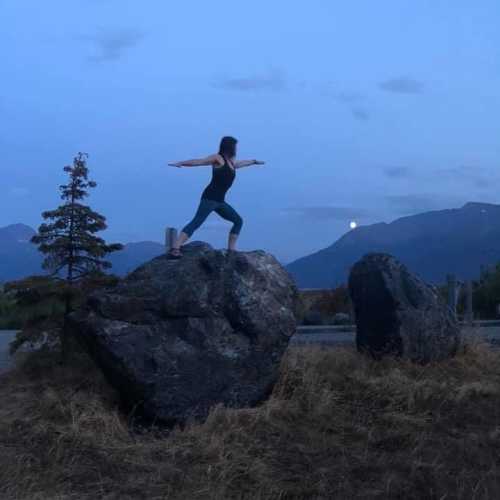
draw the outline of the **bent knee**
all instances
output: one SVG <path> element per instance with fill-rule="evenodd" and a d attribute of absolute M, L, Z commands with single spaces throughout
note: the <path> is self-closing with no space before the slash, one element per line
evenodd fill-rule
<path fill-rule="evenodd" d="M 200 227 L 202 222 L 200 220 L 194 219 L 192 221 L 185 226 L 182 230 L 182 231 L 190 237 L 191 237 L 194 232 Z"/>
<path fill-rule="evenodd" d="M 233 223 L 233 227 L 231 231 L 232 233 L 237 234 L 241 231 L 243 224 L 243 220 L 239 215 L 234 219 Z"/>

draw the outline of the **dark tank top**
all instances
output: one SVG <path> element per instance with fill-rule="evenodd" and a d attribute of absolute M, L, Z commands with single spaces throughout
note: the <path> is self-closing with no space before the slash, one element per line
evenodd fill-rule
<path fill-rule="evenodd" d="M 201 197 L 203 198 L 220 202 L 224 202 L 226 192 L 229 190 L 235 178 L 235 171 L 229 164 L 225 157 L 223 155 L 224 162 L 224 166 L 216 167 L 212 166 L 212 177 L 211 181 L 204 190 Z"/>

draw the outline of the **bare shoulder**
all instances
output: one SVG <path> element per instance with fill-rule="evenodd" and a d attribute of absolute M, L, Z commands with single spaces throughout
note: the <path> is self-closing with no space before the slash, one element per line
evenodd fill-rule
<path fill-rule="evenodd" d="M 222 156 L 218 153 L 217 153 L 213 155 L 212 154 L 213 161 L 213 165 L 216 167 L 223 166 L 225 162 Z"/>

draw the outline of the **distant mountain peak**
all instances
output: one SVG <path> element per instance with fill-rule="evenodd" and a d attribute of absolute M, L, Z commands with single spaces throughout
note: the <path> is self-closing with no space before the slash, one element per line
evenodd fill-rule
<path fill-rule="evenodd" d="M 0 228 L 0 242 L 26 242 L 30 240 L 32 236 L 36 234 L 36 231 L 31 227 L 27 225 L 20 223 L 16 223 L 18 224 L 13 224 Z"/>
<path fill-rule="evenodd" d="M 443 282 L 447 274 L 454 273 L 461 279 L 474 279 L 478 277 L 480 266 L 500 263 L 500 204 L 469 202 L 460 208 L 431 211 L 399 218 L 388 224 L 375 224 L 363 226 L 346 233 L 333 244 L 310 255 L 300 258 L 286 266 L 301 287 L 332 287 L 346 282 L 349 271 L 352 265 L 365 254 L 376 251 L 392 254 L 401 261 L 412 271 L 428 281 L 436 283 Z"/>
<path fill-rule="evenodd" d="M 37 245 L 30 243 L 32 236 L 36 234 L 36 230 L 26 224 L 18 223 L 0 227 L 0 283 L 32 275 L 45 273 L 42 268 L 43 256 L 38 250 Z M 144 263 L 165 252 L 164 244 L 152 241 L 140 241 L 127 244 L 123 250 L 111 254 L 108 259 L 113 266 L 110 272 L 122 276 Z"/>
<path fill-rule="evenodd" d="M 35 232 L 35 230 L 29 226 L 25 224 L 21 223 L 14 223 L 16 224 L 12 224 L 2 227 L 0 227 L 0 230 L 14 230 L 12 231 L 21 230 L 29 230 L 33 232 Z"/>

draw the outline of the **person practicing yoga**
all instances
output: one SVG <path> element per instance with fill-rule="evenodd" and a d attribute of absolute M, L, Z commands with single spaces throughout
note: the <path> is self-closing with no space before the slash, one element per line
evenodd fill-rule
<path fill-rule="evenodd" d="M 236 242 L 244 221 L 233 207 L 225 201 L 225 195 L 233 183 L 236 175 L 236 169 L 253 165 L 263 165 L 264 161 L 252 160 L 235 160 L 237 140 L 231 136 L 222 137 L 218 153 L 201 159 L 190 160 L 173 163 L 169 163 L 169 166 L 181 168 L 182 167 L 212 166 L 212 179 L 202 193 L 198 208 L 194 217 L 182 230 L 169 252 L 169 258 L 177 259 L 182 256 L 180 248 L 204 222 L 209 214 L 213 211 L 223 218 L 233 223 L 228 240 L 228 250 L 235 250 Z"/>

